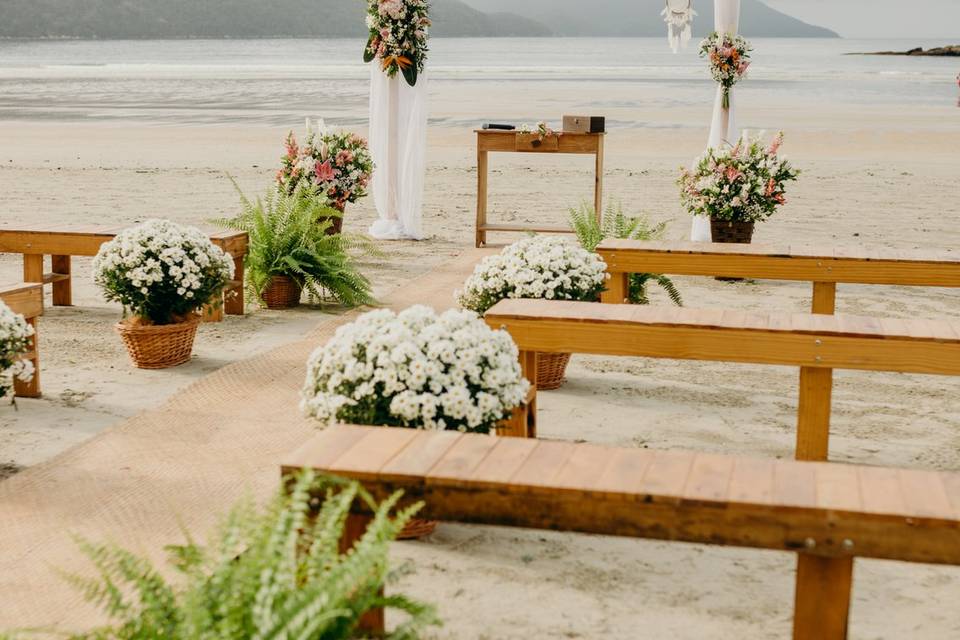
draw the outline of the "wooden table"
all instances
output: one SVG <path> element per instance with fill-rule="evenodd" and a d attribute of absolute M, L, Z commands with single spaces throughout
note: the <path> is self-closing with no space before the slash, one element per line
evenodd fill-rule
<path fill-rule="evenodd" d="M 598 222 L 602 214 L 602 186 L 604 143 L 604 133 L 564 133 L 548 137 L 539 144 L 537 133 L 523 133 L 516 131 L 490 130 L 476 130 L 477 138 L 478 174 L 478 190 L 476 228 L 476 248 L 487 244 L 487 231 L 506 232 L 567 233 L 571 232 L 570 227 L 542 225 L 532 227 L 518 224 L 489 224 L 487 218 L 488 166 L 488 153 L 493 152 L 536 153 L 551 153 L 593 155 L 595 159 L 595 174 L 594 207 Z"/>

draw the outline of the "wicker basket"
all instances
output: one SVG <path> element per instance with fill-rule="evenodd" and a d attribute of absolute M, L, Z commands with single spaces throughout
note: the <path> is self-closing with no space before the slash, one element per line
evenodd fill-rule
<path fill-rule="evenodd" d="M 272 277 L 270 283 L 264 290 L 261 297 L 268 309 L 285 309 L 298 306 L 301 298 L 302 289 L 299 283 L 293 279 L 287 276 L 278 275 Z"/>
<path fill-rule="evenodd" d="M 411 519 L 399 534 L 397 540 L 409 540 L 422 538 L 433 533 L 439 521 L 416 519 Z"/>
<path fill-rule="evenodd" d="M 571 358 L 571 354 L 554 353 L 539 353 L 537 359 L 537 390 L 554 390 L 560 388 L 564 382 L 565 372 Z"/>
<path fill-rule="evenodd" d="M 115 328 L 121 337 L 134 365 L 142 369 L 161 369 L 180 365 L 190 360 L 193 346 L 200 319 L 199 315 L 194 314 L 181 323 L 166 325 L 135 325 L 124 322 L 118 323 Z"/>
<path fill-rule="evenodd" d="M 755 223 L 751 222 L 720 220 L 711 217 L 711 225 L 712 241 L 716 243 L 732 243 L 747 244 L 751 243 L 755 227 Z"/>

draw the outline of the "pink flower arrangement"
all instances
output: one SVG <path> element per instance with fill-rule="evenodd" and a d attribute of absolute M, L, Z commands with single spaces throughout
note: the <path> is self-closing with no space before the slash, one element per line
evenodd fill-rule
<path fill-rule="evenodd" d="M 365 62 L 379 61 L 382 70 L 391 78 L 401 73 L 409 85 L 415 85 L 419 73 L 423 71 L 428 50 L 427 44 L 431 22 L 428 16 L 429 8 L 427 0 L 369 0 L 366 22 L 370 34 L 362 56 Z"/>
<path fill-rule="evenodd" d="M 799 172 L 784 158 L 778 155 L 783 142 L 783 133 L 779 132 L 769 146 L 764 146 L 759 139 L 751 139 L 745 134 L 733 148 L 709 149 L 698 161 L 693 169 L 682 169 L 678 182 L 682 204 L 691 214 L 709 217 L 714 219 L 752 222 L 765 220 L 787 201 L 785 193 L 786 183 L 797 179 Z"/>
<path fill-rule="evenodd" d="M 752 49 L 747 40 L 738 35 L 721 34 L 715 32 L 701 42 L 700 56 L 709 60 L 712 78 L 723 87 L 723 108 L 729 108 L 729 98 L 730 90 L 745 74 L 751 65 L 750 56 Z"/>
<path fill-rule="evenodd" d="M 289 133 L 286 140 L 286 154 L 281 158 L 282 165 L 276 176 L 278 188 L 288 193 L 305 188 L 329 199 L 332 206 L 342 210 L 348 202 L 355 202 L 368 194 L 366 190 L 374 167 L 366 140 L 358 135 L 348 132 L 326 133 L 320 134 L 310 131 L 302 148 L 297 142 L 293 132 Z"/>

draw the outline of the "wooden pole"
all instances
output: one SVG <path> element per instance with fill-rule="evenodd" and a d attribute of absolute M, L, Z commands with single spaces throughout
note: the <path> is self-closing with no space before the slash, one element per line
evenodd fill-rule
<path fill-rule="evenodd" d="M 35 254 L 23 254 L 23 276 L 24 282 L 31 283 L 43 283 L 43 255 Z"/>
<path fill-rule="evenodd" d="M 39 349 L 38 318 L 27 318 L 26 321 L 34 329 L 34 333 L 30 340 L 30 353 L 28 356 L 34 367 L 34 371 L 32 379 L 28 382 L 24 382 L 17 379 L 14 380 L 14 395 L 18 397 L 38 398 L 41 397 L 40 384 L 40 362 Z"/>

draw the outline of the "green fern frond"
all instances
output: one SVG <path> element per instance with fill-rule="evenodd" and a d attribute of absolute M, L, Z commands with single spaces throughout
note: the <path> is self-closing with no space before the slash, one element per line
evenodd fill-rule
<path fill-rule="evenodd" d="M 421 505 L 398 510 L 399 492 L 378 505 L 355 483 L 317 477 L 308 471 L 261 510 L 250 497 L 243 499 L 220 520 L 212 546 L 204 548 L 188 537 L 186 544 L 169 548 L 172 563 L 182 577 L 182 583 L 172 587 L 147 561 L 117 547 L 78 540 L 81 549 L 99 571 L 99 578 L 67 577 L 83 594 L 103 609 L 116 625 L 74 636 L 79 640 L 153 640 L 160 637 L 176 640 L 258 640 L 298 638 L 304 640 L 338 640 L 356 637 L 358 621 L 370 609 L 385 607 L 403 612 L 407 618 L 390 637 L 414 639 L 421 628 L 437 623 L 433 608 L 400 595 L 385 597 L 381 593 L 389 572 L 388 546 Z M 354 501 L 361 499 L 374 514 L 367 530 L 350 551 L 341 554 L 339 546 Z M 314 496 L 325 498 L 316 510 Z"/>
<path fill-rule="evenodd" d="M 627 239 L 646 241 L 661 239 L 664 235 L 667 227 L 666 222 L 652 224 L 646 215 L 628 216 L 623 212 L 622 203 L 610 200 L 601 218 L 598 222 L 594 206 L 584 201 L 576 208 L 569 208 L 569 223 L 582 247 L 590 251 L 595 251 L 597 246 L 606 238 Z M 635 304 L 650 304 L 646 285 L 652 280 L 664 289 L 673 303 L 682 307 L 682 298 L 674 283 L 666 276 L 658 274 L 631 274 L 629 282 L 629 300 Z"/>
<path fill-rule="evenodd" d="M 246 197 L 233 181 L 241 199 L 241 210 L 236 217 L 215 219 L 209 222 L 227 228 L 245 231 L 250 235 L 249 251 L 245 261 L 247 298 L 258 303 L 273 276 L 288 276 L 297 281 L 314 301 L 332 301 L 350 307 L 374 303 L 371 282 L 360 273 L 360 262 L 363 258 L 384 256 L 372 240 L 359 234 L 326 234 L 331 225 L 330 218 L 342 216 L 340 212 L 328 205 L 326 199 L 302 190 L 289 194 L 272 189 L 254 201 Z"/>

